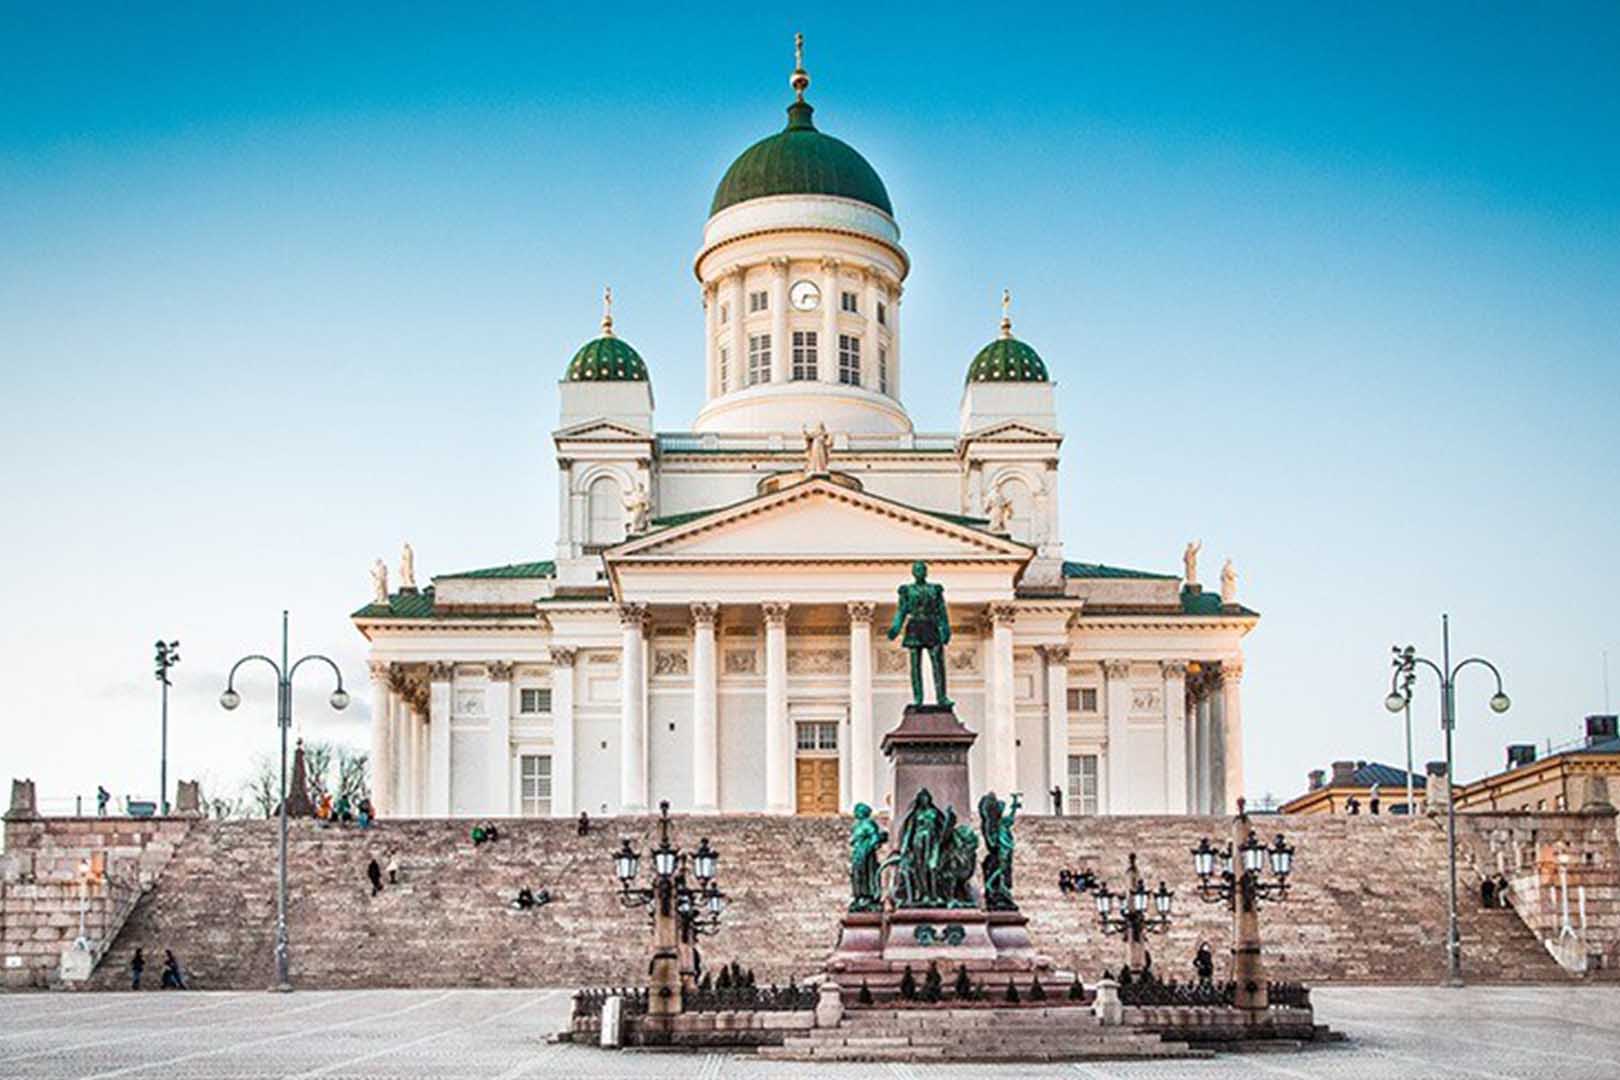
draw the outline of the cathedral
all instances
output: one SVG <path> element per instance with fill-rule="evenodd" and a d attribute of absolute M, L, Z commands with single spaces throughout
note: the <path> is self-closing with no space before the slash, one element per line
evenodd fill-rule
<path fill-rule="evenodd" d="M 693 265 L 703 303 L 705 405 L 683 430 L 656 428 L 651 367 L 613 324 L 610 296 L 599 330 L 562 368 L 555 433 L 558 532 L 552 557 L 435 576 L 419 588 L 409 549 L 393 590 L 379 564 L 372 601 L 352 615 L 370 647 L 372 789 L 381 814 L 399 816 L 592 816 L 644 812 L 666 799 L 680 813 L 841 814 L 861 802 L 892 813 L 892 776 L 879 744 L 911 698 L 906 652 L 889 639 L 898 588 L 922 559 L 949 601 L 948 689 L 961 720 L 977 734 L 970 763 L 974 791 L 1022 792 L 1029 810 L 1075 814 L 1227 813 L 1242 794 L 1242 641 L 1259 617 L 1237 601 L 1229 562 L 1216 592 L 1197 583 L 1198 544 L 1188 544 L 1179 575 L 1067 559 L 1059 511 L 1062 480 L 1056 370 L 1015 333 L 1004 302 L 999 332 L 976 353 L 963 349 L 963 392 L 955 431 L 916 431 L 904 404 L 903 287 L 911 266 L 885 183 L 860 152 L 816 126 L 802 60 L 792 74 L 786 126 L 742 151 L 718 182 Z M 927 371 L 951 369 L 949 358 L 928 357 Z"/>

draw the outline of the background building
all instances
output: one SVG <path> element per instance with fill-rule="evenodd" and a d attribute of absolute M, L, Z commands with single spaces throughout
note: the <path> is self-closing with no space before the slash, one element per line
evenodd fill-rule
<path fill-rule="evenodd" d="M 1620 778 L 1620 718 L 1612 713 L 1586 716 L 1584 737 L 1580 742 L 1553 749 L 1538 759 L 1534 744 L 1517 744 L 1507 747 L 1507 769 L 1456 789 L 1458 810 L 1576 811 L 1612 803 Z"/>
<path fill-rule="evenodd" d="M 1309 773 L 1307 790 L 1289 800 L 1280 807 L 1280 812 L 1294 814 L 1322 814 L 1373 813 L 1373 798 L 1377 796 L 1379 813 L 1408 813 L 1406 794 L 1407 774 L 1405 769 L 1376 762 L 1348 761 L 1333 761 L 1330 771 L 1314 770 Z M 1424 808 L 1425 776 L 1413 773 L 1414 806 L 1410 812 L 1421 813 Z"/>

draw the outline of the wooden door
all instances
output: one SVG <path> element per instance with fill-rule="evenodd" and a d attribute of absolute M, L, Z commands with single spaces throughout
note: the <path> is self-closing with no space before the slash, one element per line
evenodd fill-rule
<path fill-rule="evenodd" d="M 798 757 L 796 761 L 796 808 L 799 815 L 833 815 L 839 812 L 839 762 L 837 757 Z"/>

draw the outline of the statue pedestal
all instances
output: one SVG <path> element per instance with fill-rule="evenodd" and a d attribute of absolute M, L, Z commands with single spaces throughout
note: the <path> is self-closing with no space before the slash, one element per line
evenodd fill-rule
<path fill-rule="evenodd" d="M 927 705 L 907 705 L 898 726 L 885 734 L 881 744 L 884 754 L 891 759 L 895 772 L 893 821 L 898 823 L 920 788 L 928 788 L 936 805 L 942 809 L 954 808 L 959 822 L 972 824 L 974 811 L 969 786 L 968 752 L 977 736 L 958 720 L 951 706 Z"/>
<path fill-rule="evenodd" d="M 1017 911 L 990 912 L 974 909 L 918 908 L 846 914 L 842 921 L 838 945 L 824 967 L 829 978 L 841 987 L 846 1003 L 855 1003 L 863 983 L 878 1001 L 895 998 L 908 965 L 920 989 L 931 964 L 937 964 L 948 997 L 959 968 L 965 967 L 973 984 L 993 996 L 1004 995 L 1008 982 L 1016 982 L 1022 994 L 1038 976 L 1050 994 L 1059 989 L 1051 960 L 1034 949 L 1027 930 L 1027 918 Z"/>

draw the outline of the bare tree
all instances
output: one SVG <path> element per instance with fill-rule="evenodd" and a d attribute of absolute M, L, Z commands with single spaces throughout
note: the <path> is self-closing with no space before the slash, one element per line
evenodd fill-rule
<path fill-rule="evenodd" d="M 369 795 L 369 754 L 339 745 L 336 752 L 337 756 L 338 777 L 337 788 L 339 797 L 346 797 L 353 805 Z"/>
<path fill-rule="evenodd" d="M 306 776 L 311 799 L 317 802 L 326 794 L 333 791 L 330 774 L 337 755 L 337 749 L 333 743 L 324 741 L 305 741 L 303 745 Z"/>
<path fill-rule="evenodd" d="M 255 755 L 252 772 L 239 791 L 236 801 L 239 805 L 241 816 L 254 815 L 267 818 L 274 814 L 280 803 L 280 777 L 277 763 L 265 754 Z"/>

